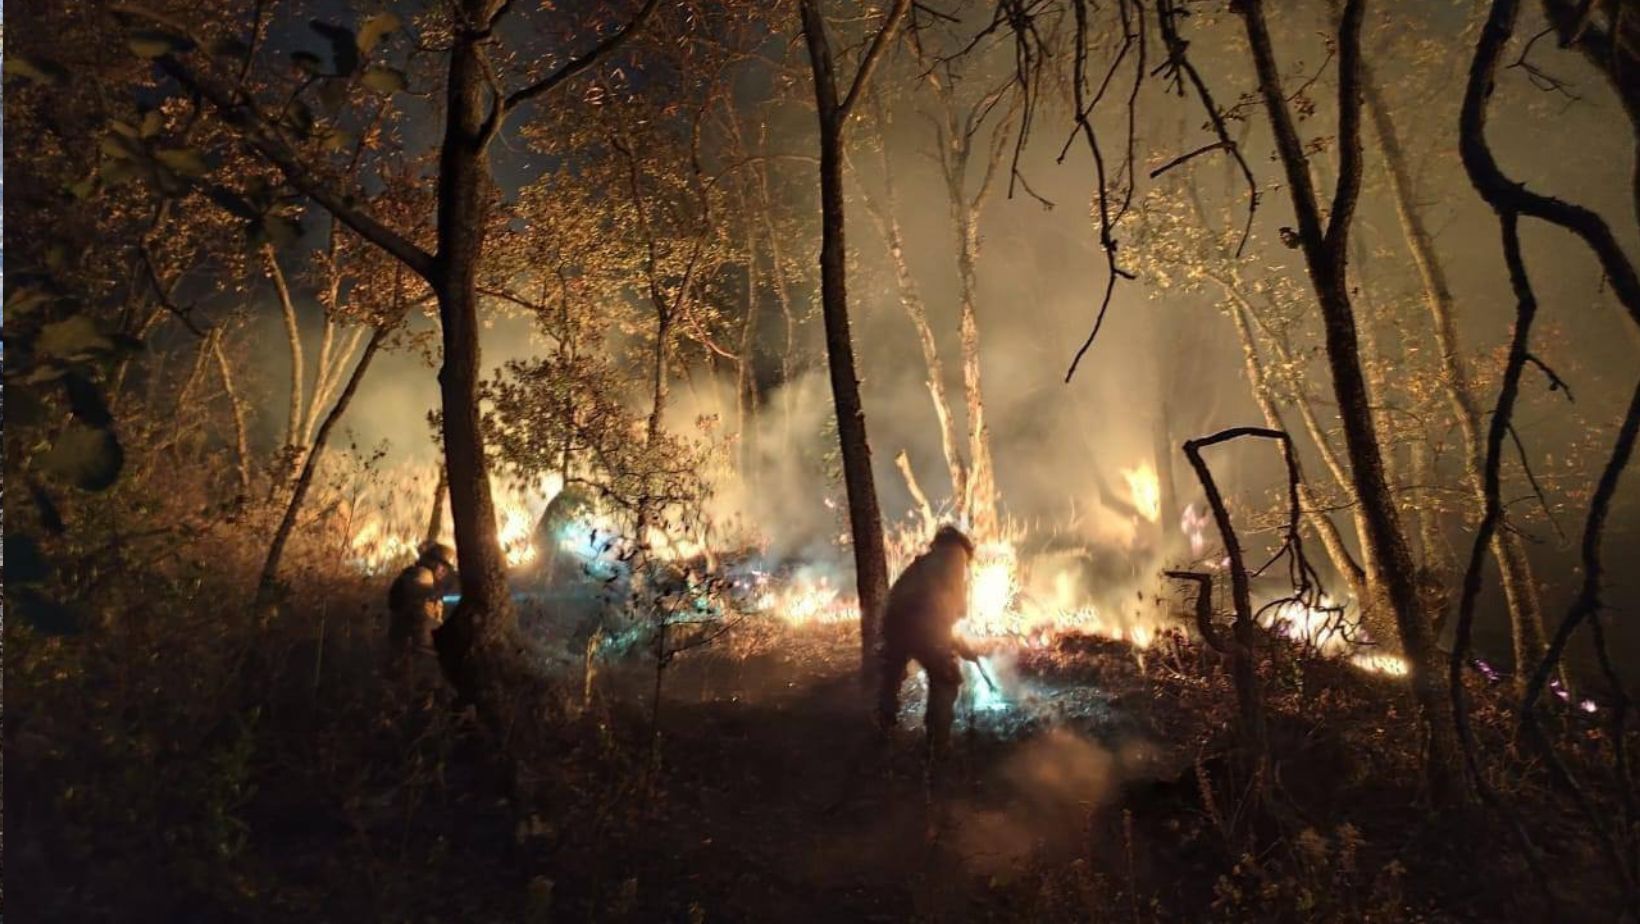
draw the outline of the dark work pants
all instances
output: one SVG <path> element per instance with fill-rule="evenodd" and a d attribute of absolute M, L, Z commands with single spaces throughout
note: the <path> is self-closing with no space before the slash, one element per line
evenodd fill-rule
<path fill-rule="evenodd" d="M 878 719 L 883 728 L 892 728 L 897 722 L 899 707 L 899 690 L 909 662 L 915 660 L 927 674 L 929 687 L 925 719 L 925 728 L 932 746 L 939 749 L 948 742 L 954 718 L 954 706 L 962 681 L 961 669 L 956 653 L 947 647 L 910 646 L 889 641 L 885 644 L 882 654 L 878 709 Z"/>

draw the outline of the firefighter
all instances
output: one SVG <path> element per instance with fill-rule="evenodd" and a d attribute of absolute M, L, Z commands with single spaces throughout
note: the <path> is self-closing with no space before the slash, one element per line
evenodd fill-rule
<path fill-rule="evenodd" d="M 954 715 L 954 706 L 963 678 L 958 658 L 977 662 L 977 654 L 959 637 L 953 635 L 954 626 L 967 612 L 969 569 L 976 551 L 971 540 L 958 529 L 949 525 L 939 528 L 929 550 L 917 558 L 897 579 L 890 592 L 883 624 L 878 719 L 885 731 L 897 723 L 900 687 L 909 661 L 916 660 L 928 677 L 928 692 L 925 727 L 931 752 L 939 753 L 947 746 Z"/>
<path fill-rule="evenodd" d="M 444 611 L 443 596 L 452 583 L 455 573 L 455 551 L 442 543 L 430 542 L 423 545 L 416 562 L 402 571 L 392 584 L 389 593 L 390 622 L 389 627 L 389 642 L 394 652 L 403 654 L 433 650 L 432 632 L 442 623 Z"/>

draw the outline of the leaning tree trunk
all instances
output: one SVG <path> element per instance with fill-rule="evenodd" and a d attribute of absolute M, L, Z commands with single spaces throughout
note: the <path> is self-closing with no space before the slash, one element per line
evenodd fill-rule
<path fill-rule="evenodd" d="M 1320 540 L 1335 570 L 1345 581 L 1357 600 L 1366 600 L 1366 576 L 1362 567 L 1352 558 L 1341 534 L 1315 496 L 1307 481 L 1300 476 L 1296 481 L 1302 515 Z M 1242 344 L 1244 364 L 1254 398 L 1268 427 L 1273 430 L 1288 432 L 1284 420 L 1268 385 L 1266 370 L 1247 316 L 1248 308 L 1237 293 L 1230 293 L 1228 311 Z"/>
<path fill-rule="evenodd" d="M 424 534 L 423 545 L 430 544 L 438 541 L 439 537 L 443 530 L 443 515 L 448 484 L 447 479 L 447 468 L 441 464 L 438 468 L 431 508 Z"/>
<path fill-rule="evenodd" d="M 897 0 L 865 56 L 845 98 L 839 102 L 833 68 L 833 61 L 818 0 L 803 0 L 800 11 L 813 74 L 820 134 L 820 168 L 822 223 L 821 270 L 822 308 L 828 361 L 850 516 L 861 624 L 862 675 L 868 679 L 876 676 L 875 652 L 889 586 L 883 526 L 872 473 L 870 452 L 851 339 L 846 288 L 845 212 L 842 168 L 844 124 L 883 49 L 910 7 L 910 0 Z"/>
<path fill-rule="evenodd" d="M 1443 264 L 1416 204 L 1410 171 L 1395 126 L 1370 70 L 1363 70 L 1364 105 L 1373 121 L 1401 228 L 1418 272 L 1435 332 L 1443 384 L 1460 429 L 1464 454 L 1464 477 L 1477 513 L 1486 509 L 1486 499 L 1483 474 L 1485 449 L 1481 406 L 1467 372 L 1459 343 L 1454 301 Z M 1540 662 L 1546 648 L 1539 597 L 1532 580 L 1526 546 L 1517 532 L 1498 529 L 1492 536 L 1491 551 L 1497 563 L 1510 617 L 1517 692 L 1524 692 L 1530 668 Z"/>
<path fill-rule="evenodd" d="M 235 433 L 236 470 L 241 498 L 248 500 L 251 486 L 250 461 L 247 427 L 243 401 L 236 387 L 230 365 L 223 349 L 221 333 L 219 327 L 213 329 L 208 336 L 224 391 L 229 401 Z"/>
<path fill-rule="evenodd" d="M 1272 126 L 1296 215 L 1303 254 L 1323 318 L 1327 358 L 1358 498 L 1365 518 L 1367 546 L 1380 566 L 1409 669 L 1409 679 L 1428 741 L 1426 776 L 1435 804 L 1448 804 L 1463 797 L 1464 781 L 1450 700 L 1439 679 L 1438 651 L 1416 584 L 1414 563 L 1384 471 L 1382 455 L 1372 420 L 1368 388 L 1361 368 L 1358 338 L 1347 278 L 1348 235 L 1361 180 L 1359 70 L 1361 53 L 1360 32 L 1365 10 L 1364 0 L 1348 0 L 1339 36 L 1339 118 L 1340 178 L 1331 213 L 1325 226 L 1308 169 L 1306 153 L 1288 107 L 1265 18 L 1262 0 L 1244 0 L 1239 6 L 1258 76 L 1259 91 Z"/>
<path fill-rule="evenodd" d="M 263 252 L 270 277 L 274 282 L 280 305 L 291 361 L 291 378 L 288 415 L 284 440 L 286 452 L 294 452 L 299 439 L 305 378 L 304 367 L 304 351 L 292 296 L 272 244 L 264 245 Z M 288 477 L 288 473 L 281 471 L 281 477 Z"/>
<path fill-rule="evenodd" d="M 460 566 L 461 600 L 434 637 L 440 661 L 446 676 L 463 696 L 485 703 L 480 654 L 498 643 L 512 627 L 512 616 L 483 441 L 477 396 L 480 368 L 477 274 L 489 218 L 494 185 L 487 153 L 486 120 L 490 94 L 480 35 L 458 30 L 451 50 L 446 99 L 446 125 L 441 145 L 438 190 L 437 253 L 430 276 L 440 309 L 443 355 L 439 377 L 443 417 L 443 435 L 452 518 Z M 470 20 L 483 21 L 488 3 L 466 0 L 461 4 Z"/>
<path fill-rule="evenodd" d="M 880 206 L 869 194 L 862 198 L 886 242 L 902 305 L 917 334 L 928 375 L 927 384 L 933 403 L 940 432 L 942 449 L 952 487 L 953 514 L 960 519 L 968 513 L 969 473 L 947 391 L 944 368 L 935 334 L 928 320 L 927 308 L 905 255 L 903 233 L 898 220 L 898 203 L 890 164 L 885 151 L 881 164 L 884 186 L 884 201 Z"/>
<path fill-rule="evenodd" d="M 1337 572 L 1344 579 L 1361 608 L 1364 622 L 1371 628 L 1387 628 L 1379 625 L 1383 585 L 1366 536 L 1364 513 L 1354 494 L 1355 488 L 1309 398 L 1301 389 L 1294 388 L 1287 400 L 1298 413 L 1320 459 L 1342 493 L 1353 518 L 1362 555 L 1359 563 L 1352 557 L 1340 531 L 1330 519 L 1308 481 L 1299 482 L 1300 502 Z M 1209 273 L 1207 277 L 1217 284 L 1230 303 L 1230 315 L 1243 345 L 1244 361 L 1259 407 L 1272 428 L 1288 432 L 1271 421 L 1282 420 L 1270 387 L 1270 375 L 1259 354 L 1254 325 L 1264 332 L 1279 367 L 1291 369 L 1298 367 L 1284 333 L 1269 326 L 1245 295 L 1245 288 L 1238 271 L 1232 269 L 1226 274 Z M 1207 213 L 1195 184 L 1186 187 L 1197 218 L 1206 226 Z M 1225 248 L 1220 256 L 1233 262 L 1233 254 Z"/>
<path fill-rule="evenodd" d="M 278 588 L 278 572 L 284 550 L 298 518 L 302 504 L 311 485 L 323 449 L 333 428 L 345 413 L 358 387 L 386 336 L 386 325 L 376 328 L 342 392 L 316 432 L 313 445 L 304 459 L 285 510 L 271 542 L 261 573 L 256 594 L 259 606 L 265 606 L 273 602 Z"/>

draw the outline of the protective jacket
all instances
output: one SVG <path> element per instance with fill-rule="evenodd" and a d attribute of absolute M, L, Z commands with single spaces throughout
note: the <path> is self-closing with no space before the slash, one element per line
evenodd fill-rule
<path fill-rule="evenodd" d="M 925 724 L 931 746 L 939 749 L 947 742 L 954 715 L 954 704 L 963 679 L 959 659 L 974 657 L 965 642 L 953 636 L 953 628 L 967 613 L 970 566 L 973 546 L 963 534 L 947 526 L 938 533 L 929 551 L 918 557 L 896 581 L 890 591 L 883 623 L 878 718 L 883 727 L 892 727 L 898 720 L 899 690 L 909 662 L 916 661 L 927 674 L 929 688 Z"/>
<path fill-rule="evenodd" d="M 432 632 L 443 622 L 444 608 L 442 597 L 443 589 L 432 569 L 420 564 L 404 568 L 389 589 L 389 607 L 390 611 L 389 642 L 397 650 L 432 650 Z"/>

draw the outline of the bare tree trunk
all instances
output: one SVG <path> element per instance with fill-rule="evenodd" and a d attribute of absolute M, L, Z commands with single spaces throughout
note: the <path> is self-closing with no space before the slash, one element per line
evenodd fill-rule
<path fill-rule="evenodd" d="M 1365 600 L 1365 574 L 1361 566 L 1353 559 L 1343 538 L 1336 526 L 1318 502 L 1307 482 L 1299 477 L 1299 495 L 1303 515 L 1321 541 L 1336 571 L 1345 581 L 1358 600 Z M 1287 432 L 1282 415 L 1267 384 L 1267 376 L 1251 327 L 1246 316 L 1246 304 L 1232 295 L 1228 310 L 1242 344 L 1245 368 L 1254 397 L 1269 429 Z"/>
<path fill-rule="evenodd" d="M 220 327 L 213 328 L 209 337 L 223 387 L 228 398 L 235 428 L 236 465 L 241 497 L 248 499 L 251 479 L 247 430 L 243 404 L 235 386 L 230 367 L 222 347 Z"/>
<path fill-rule="evenodd" d="M 301 446 L 311 446 L 317 426 L 324 410 L 332 403 L 368 332 L 368 328 L 362 325 L 354 328 L 337 349 L 334 345 L 327 350 L 322 346 L 321 355 L 329 353 L 320 363 L 320 377 L 316 383 L 316 389 L 309 400 L 301 433 Z M 337 325 L 327 319 L 326 339 L 333 339 Z"/>
<path fill-rule="evenodd" d="M 309 489 L 321 455 L 331 431 L 344 414 L 377 351 L 386 338 L 386 326 L 378 327 L 367 344 L 365 350 L 338 399 L 316 433 L 314 445 L 304 460 L 283 515 L 270 544 L 259 579 L 256 596 L 259 604 L 265 605 L 274 602 L 278 588 L 278 572 L 284 550 L 298 518 L 302 504 Z"/>
<path fill-rule="evenodd" d="M 1477 513 L 1485 509 L 1486 501 L 1483 473 L 1485 448 L 1480 404 L 1463 359 L 1455 315 L 1455 305 L 1443 264 L 1417 206 L 1411 173 L 1393 121 L 1370 70 L 1363 70 L 1363 97 L 1375 129 L 1402 231 L 1420 278 L 1436 336 L 1443 383 L 1463 440 L 1465 481 Z M 1526 547 L 1518 533 L 1502 528 L 1494 532 L 1490 549 L 1497 563 L 1510 617 L 1517 692 L 1524 692 L 1529 670 L 1541 660 L 1546 647 L 1539 596 L 1532 580 Z"/>
<path fill-rule="evenodd" d="M 772 279 L 784 326 L 783 333 L 784 342 L 781 354 L 781 404 L 783 429 L 788 445 L 792 440 L 792 421 L 794 409 L 794 399 L 789 387 L 792 383 L 792 359 L 795 349 L 796 321 L 786 274 L 784 252 L 774 220 L 774 207 L 763 162 L 759 161 L 752 168 L 757 181 L 757 190 L 760 203 L 760 214 L 769 245 Z M 760 151 L 767 148 L 760 136 Z"/>
<path fill-rule="evenodd" d="M 990 434 L 985 418 L 979 346 L 979 334 L 974 299 L 975 285 L 972 248 L 964 247 L 958 253 L 959 275 L 962 285 L 959 326 L 963 357 L 963 375 L 969 431 L 969 450 L 972 466 L 969 481 L 969 514 L 975 535 L 982 537 L 994 537 L 999 530 L 996 481 L 990 446 Z M 966 238 L 973 237 L 977 248 L 977 230 L 971 225 L 961 234 Z"/>
<path fill-rule="evenodd" d="M 447 469 L 444 465 L 438 466 L 437 478 L 427 525 L 424 535 L 424 544 L 428 544 L 438 541 L 439 537 L 443 530 L 443 518 L 446 496 L 448 488 Z"/>
<path fill-rule="evenodd" d="M 988 538 L 998 533 L 998 499 L 988 426 L 985 419 L 977 306 L 977 262 L 980 246 L 978 220 L 1003 154 L 1000 131 L 991 145 L 979 188 L 971 198 L 968 192 L 968 170 L 979 119 L 992 108 L 994 96 L 978 101 L 965 120 L 959 118 L 951 79 L 941 80 L 930 74 L 943 108 L 943 127 L 937 134 L 939 158 L 947 188 L 948 203 L 955 236 L 959 302 L 959 332 L 969 445 L 968 513 L 975 535 Z"/>
<path fill-rule="evenodd" d="M 1244 22 L 1259 81 L 1259 90 L 1271 123 L 1299 225 L 1299 238 L 1324 322 L 1326 351 L 1357 494 L 1365 516 L 1367 546 L 1380 566 L 1401 639 L 1412 689 L 1428 739 L 1427 780 L 1435 804 L 1449 804 L 1463 797 L 1464 781 L 1450 700 L 1440 682 L 1435 641 L 1416 586 L 1414 564 L 1383 469 L 1382 455 L 1372 422 L 1368 388 L 1361 369 L 1358 339 L 1347 279 L 1348 235 L 1361 183 L 1360 108 L 1360 29 L 1365 10 L 1364 0 L 1348 0 L 1339 34 L 1339 112 L 1340 178 L 1327 224 L 1323 224 L 1304 149 L 1286 100 L 1265 19 L 1262 0 L 1243 0 L 1238 9 Z"/>
<path fill-rule="evenodd" d="M 1295 386 L 1287 396 L 1288 402 L 1296 409 L 1316 452 L 1337 486 L 1353 519 L 1362 561 L 1356 563 L 1339 531 L 1325 512 L 1311 485 L 1305 480 L 1299 487 L 1301 503 L 1337 571 L 1345 580 L 1359 604 L 1365 624 L 1383 635 L 1394 626 L 1392 618 L 1386 620 L 1382 579 L 1366 535 L 1365 512 L 1358 501 L 1354 482 L 1338 455 L 1307 394 Z M 1239 272 L 1233 269 L 1226 275 L 1208 274 L 1231 302 L 1231 315 L 1243 343 L 1249 376 L 1253 378 L 1256 398 L 1268 421 L 1281 419 L 1269 390 L 1270 377 L 1258 355 L 1254 325 L 1263 331 L 1279 366 L 1289 369 L 1299 368 L 1284 332 L 1272 328 L 1248 299 Z M 1187 190 L 1197 217 L 1205 226 L 1208 220 L 1196 186 L 1190 185 Z M 1287 433 L 1285 426 L 1271 426 Z"/>
<path fill-rule="evenodd" d="M 305 381 L 304 362 L 304 353 L 297 316 L 289 288 L 273 247 L 268 244 L 263 246 L 263 253 L 269 274 L 274 283 L 282 311 L 291 362 L 291 379 L 289 407 L 284 443 L 287 450 L 293 450 L 299 443 Z"/>
<path fill-rule="evenodd" d="M 818 0 L 801 0 L 802 22 L 814 79 L 820 135 L 822 229 L 821 268 L 822 305 L 830 375 L 849 507 L 861 623 L 862 675 L 869 679 L 876 675 L 876 651 L 882 613 L 888 594 L 886 550 L 850 333 L 846 287 L 845 213 L 842 168 L 842 149 L 845 124 L 884 49 L 910 7 L 910 0 L 896 0 L 866 52 L 846 96 L 839 102 L 832 57 Z"/>
<path fill-rule="evenodd" d="M 192 400 L 193 394 L 203 376 L 206 365 L 211 355 L 212 345 L 211 337 L 218 331 L 214 328 L 207 336 L 201 339 L 190 371 L 178 391 L 174 415 L 178 426 L 179 440 L 182 428 L 181 423 L 188 403 Z M 158 379 L 157 374 L 150 373 L 154 379 Z"/>
<path fill-rule="evenodd" d="M 1266 730 L 1262 691 L 1257 676 L 1256 627 L 1250 592 L 1250 583 L 1240 546 L 1226 506 L 1201 453 L 1202 448 L 1233 437 L 1234 431 L 1226 431 L 1206 438 L 1187 440 L 1182 447 L 1202 486 L 1230 563 L 1234 618 L 1230 645 L 1233 678 L 1238 700 L 1238 730 L 1244 752 L 1259 786 L 1253 791 L 1261 793 L 1268 781 L 1261 778 L 1262 769 L 1268 759 Z M 1210 588 L 1210 580 L 1203 585 Z"/>
<path fill-rule="evenodd" d="M 747 250 L 747 274 L 746 307 L 739 338 L 736 388 L 737 430 L 739 437 L 739 463 L 737 467 L 743 480 L 755 477 L 752 464 L 756 457 L 753 433 L 756 411 L 757 387 L 755 377 L 755 359 L 760 309 L 760 275 L 758 263 L 759 255 L 749 218 L 745 226 L 745 242 Z M 749 216 L 750 211 L 743 191 L 739 197 L 742 214 Z"/>
<path fill-rule="evenodd" d="M 902 449 L 895 457 L 895 463 L 901 474 L 922 518 L 926 532 L 930 537 L 934 534 L 937 524 L 933 509 L 916 478 L 906 451 Z"/>
<path fill-rule="evenodd" d="M 898 220 L 898 205 L 891 165 L 885 149 L 881 161 L 884 189 L 884 201 L 880 203 L 867 193 L 862 198 L 880 233 L 885 238 L 902 305 L 917 334 L 928 375 L 927 384 L 933 403 L 940 432 L 942 449 L 952 486 L 953 514 L 960 519 L 968 513 L 969 473 L 951 408 L 936 336 L 928 320 L 927 308 L 905 256 L 902 230 Z M 878 122 L 880 126 L 886 123 L 879 112 Z"/>
<path fill-rule="evenodd" d="M 1399 492 L 1404 483 L 1399 456 L 1399 435 L 1404 428 L 1391 402 L 1392 386 L 1388 373 L 1391 364 L 1385 355 L 1379 335 L 1383 312 L 1374 297 L 1369 271 L 1368 249 L 1361 234 L 1352 236 L 1354 289 L 1358 296 L 1359 307 L 1358 314 L 1362 361 L 1367 377 L 1374 426 L 1384 446 L 1384 463 L 1387 482 Z"/>
<path fill-rule="evenodd" d="M 1430 616 L 1436 637 L 1440 638 L 1450 617 L 1452 599 L 1450 585 L 1455 573 L 1454 560 L 1441 526 L 1436 490 L 1438 475 L 1433 452 L 1427 433 L 1420 433 L 1411 443 L 1409 450 L 1410 475 L 1414 494 L 1415 513 L 1421 556 L 1421 575 L 1425 589 L 1426 604 L 1431 610 Z"/>
<path fill-rule="evenodd" d="M 658 320 L 654 347 L 652 353 L 651 411 L 648 417 L 645 434 L 646 442 L 652 445 L 660 432 L 669 394 L 669 382 L 668 378 L 671 328 L 671 318 L 663 313 Z"/>

